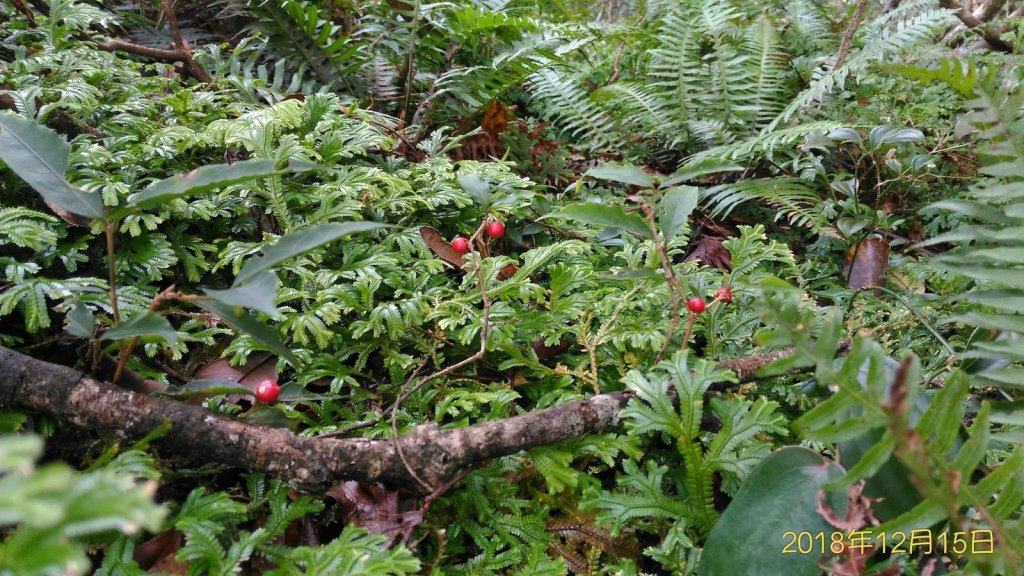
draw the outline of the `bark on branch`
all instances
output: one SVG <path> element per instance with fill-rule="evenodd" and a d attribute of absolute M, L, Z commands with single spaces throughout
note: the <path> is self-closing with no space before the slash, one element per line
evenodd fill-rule
<path fill-rule="evenodd" d="M 1011 44 L 1001 39 L 998 32 L 989 28 L 986 21 L 982 20 L 963 5 L 960 0 L 940 0 L 939 5 L 943 8 L 956 10 L 956 15 L 961 22 L 969 29 L 976 29 L 988 45 L 993 49 L 1008 53 L 1012 53 L 1015 50 Z"/>
<path fill-rule="evenodd" d="M 0 408 L 21 408 L 42 412 L 86 429 L 111 431 L 127 439 L 139 439 L 167 421 L 172 428 L 158 443 L 170 450 L 245 469 L 263 471 L 282 478 L 300 491 L 321 493 L 345 479 L 378 482 L 415 489 L 418 485 L 396 450 L 397 442 L 420 478 L 437 487 L 469 465 L 526 449 L 611 430 L 620 424 L 618 413 L 626 404 L 631 394 L 619 392 L 601 395 L 521 415 L 443 431 L 435 424 L 420 425 L 396 440 L 318 438 L 301 436 L 288 430 L 246 423 L 211 413 L 204 408 L 163 397 L 145 395 L 98 381 L 70 368 L 45 362 L 0 346 Z M 756 370 L 785 355 L 785 351 L 722 362 L 721 367 L 734 369 L 741 381 L 753 381 Z"/>

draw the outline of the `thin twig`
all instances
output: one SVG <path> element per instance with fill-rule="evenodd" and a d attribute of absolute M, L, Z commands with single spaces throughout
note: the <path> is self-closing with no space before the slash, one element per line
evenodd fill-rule
<path fill-rule="evenodd" d="M 121 347 L 119 354 L 118 362 L 111 380 L 112 384 L 117 385 L 123 374 L 128 360 L 140 340 L 140 336 L 135 336 L 127 346 Z M 165 301 L 184 299 L 185 296 L 177 292 L 173 284 L 156 295 L 151 302 L 149 309 L 150 312 L 156 312 Z"/>
<path fill-rule="evenodd" d="M 833 70 L 837 70 L 842 67 L 850 50 L 853 37 L 864 17 L 869 0 L 859 0 L 850 23 L 844 32 L 839 48 L 837 52 L 836 61 Z"/>
<path fill-rule="evenodd" d="M 432 492 L 435 488 L 423 481 L 409 465 L 402 450 L 401 444 L 398 440 L 397 419 L 398 409 L 403 402 L 429 382 L 452 373 L 483 358 L 486 352 L 487 342 L 490 329 L 490 314 L 491 302 L 486 290 L 486 284 L 482 269 L 482 258 L 477 251 L 474 265 L 483 305 L 480 347 L 477 352 L 461 361 L 421 379 L 416 385 L 409 387 L 408 383 L 414 378 L 419 369 L 412 374 L 406 384 L 402 393 L 396 398 L 391 411 L 391 427 L 397 453 L 410 474 L 428 492 Z M 486 219 L 480 225 L 470 239 L 470 246 L 475 245 L 480 239 L 487 224 Z M 421 366 L 425 365 L 425 359 Z"/>
<path fill-rule="evenodd" d="M 670 261 L 664 245 L 660 239 L 654 217 L 654 210 L 649 204 L 645 203 L 642 208 L 651 232 L 651 238 L 659 257 L 663 274 L 669 289 L 670 305 L 670 325 L 661 349 L 656 358 L 656 363 L 661 361 L 676 330 L 680 319 L 680 301 L 685 301 L 686 294 L 671 268 Z"/>

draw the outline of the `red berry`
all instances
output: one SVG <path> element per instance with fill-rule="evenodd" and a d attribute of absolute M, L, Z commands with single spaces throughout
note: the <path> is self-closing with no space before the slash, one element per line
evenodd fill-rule
<path fill-rule="evenodd" d="M 486 231 L 491 238 L 498 238 L 502 236 L 505 230 L 504 224 L 501 221 L 495 220 L 488 223 L 486 227 Z"/>
<path fill-rule="evenodd" d="M 730 288 L 724 287 L 717 290 L 715 294 L 716 299 L 724 303 L 727 303 L 731 301 L 733 296 Z"/>
<path fill-rule="evenodd" d="M 694 313 L 698 313 L 702 312 L 706 308 L 706 304 L 704 299 L 700 297 L 695 297 L 687 300 L 687 307 L 690 311 Z"/>
<path fill-rule="evenodd" d="M 470 247 L 469 241 L 466 237 L 458 236 L 451 243 L 453 248 L 456 252 L 460 254 L 464 254 L 468 252 Z"/>
<path fill-rule="evenodd" d="M 272 403 L 278 398 L 280 391 L 280 387 L 274 380 L 264 380 L 257 385 L 255 391 L 255 396 L 258 401 L 265 403 Z"/>

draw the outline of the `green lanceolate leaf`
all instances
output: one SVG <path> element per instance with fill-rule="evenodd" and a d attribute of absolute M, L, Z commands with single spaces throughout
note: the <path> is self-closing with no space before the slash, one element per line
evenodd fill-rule
<path fill-rule="evenodd" d="M 635 185 L 644 188 L 649 188 L 653 187 L 653 182 L 650 176 L 637 166 L 631 165 L 606 163 L 590 169 L 584 175 L 599 179 L 612 181 L 624 184 Z"/>
<path fill-rule="evenodd" d="M 626 213 L 621 206 L 603 204 L 591 202 L 571 204 L 566 206 L 559 211 L 548 215 L 543 218 L 556 217 L 570 219 L 594 225 L 614 227 L 639 235 L 645 238 L 651 238 L 651 232 L 646 220 L 639 215 Z"/>
<path fill-rule="evenodd" d="M 178 335 L 166 318 L 154 312 L 145 311 L 114 327 L 103 333 L 100 340 L 120 340 L 128 338 L 151 336 L 161 337 L 169 343 L 173 344 L 177 342 Z"/>
<path fill-rule="evenodd" d="M 784 574 L 788 576 L 817 576 L 822 573 L 817 561 L 822 554 L 806 553 L 807 542 L 797 543 L 800 533 L 824 534 L 826 546 L 829 541 L 828 535 L 836 529 L 829 525 L 817 511 L 819 491 L 824 484 L 842 474 L 841 467 L 804 448 L 787 447 L 766 457 L 752 473 L 710 532 L 701 557 L 700 576 L 750 574 Z M 835 509 L 844 498 L 829 498 Z M 841 518 L 845 511 L 837 509 L 837 513 Z"/>
<path fill-rule="evenodd" d="M 70 185 L 65 178 L 71 146 L 54 131 L 39 124 L 30 119 L 8 114 L 0 114 L 0 160 L 34 189 L 52 206 L 89 218 L 101 219 L 105 216 L 102 200 L 99 194 L 82 190 Z"/>
<path fill-rule="evenodd" d="M 73 335 L 85 338 L 92 337 L 95 324 L 95 320 L 93 314 L 81 301 L 77 301 L 74 309 L 67 314 L 68 324 L 66 328 L 67 332 Z"/>
<path fill-rule="evenodd" d="M 264 312 L 275 318 L 280 316 L 275 302 L 279 281 L 278 277 L 273 272 L 265 271 L 258 274 L 243 285 L 225 290 L 203 289 L 206 294 L 227 305 L 243 307 Z"/>
<path fill-rule="evenodd" d="M 343 236 L 353 233 L 370 231 L 389 226 L 373 222 L 347 222 L 345 223 L 327 223 L 282 236 L 276 243 L 265 248 L 262 256 L 254 257 L 248 260 L 239 272 L 232 287 L 238 287 L 251 281 L 261 273 L 289 259 L 304 253 Z"/>
<path fill-rule="evenodd" d="M 246 395 L 250 395 L 254 392 L 249 388 L 239 383 L 226 380 L 194 380 L 186 384 L 167 391 L 161 394 L 177 398 L 183 398 L 199 396 L 208 396 L 234 394 Z"/>
<path fill-rule="evenodd" d="M 243 307 L 226 304 L 216 300 L 201 300 L 194 302 L 199 306 L 217 315 L 227 324 L 237 331 L 246 333 L 265 345 L 272 351 L 288 360 L 293 366 L 299 364 L 299 360 L 272 330 L 248 314 Z"/>
<path fill-rule="evenodd" d="M 489 202 L 492 196 L 489 185 L 479 174 L 471 173 L 458 173 L 458 180 L 461 186 L 478 204 L 486 206 Z"/>
<path fill-rule="evenodd" d="M 683 182 L 692 181 L 702 176 L 723 172 L 736 171 L 741 171 L 745 168 L 734 163 L 716 158 L 711 158 L 686 164 L 661 183 L 662 187 L 668 187 Z"/>
<path fill-rule="evenodd" d="M 666 242 L 671 241 L 682 229 L 690 215 L 696 207 L 699 197 L 699 191 L 696 187 L 688 186 L 680 186 L 666 190 L 658 206 L 659 226 Z"/>
<path fill-rule="evenodd" d="M 870 131 L 869 138 L 869 144 L 874 148 L 884 144 L 893 144 L 911 142 L 924 142 L 924 133 L 917 129 L 904 127 L 884 126 L 877 126 Z"/>
<path fill-rule="evenodd" d="M 189 172 L 161 180 L 153 184 L 130 200 L 127 205 L 137 208 L 150 208 L 189 194 L 195 194 L 251 180 L 289 172 L 307 171 L 316 167 L 307 163 L 293 163 L 284 169 L 278 169 L 274 160 L 249 160 L 228 164 L 219 164 L 203 166 Z"/>

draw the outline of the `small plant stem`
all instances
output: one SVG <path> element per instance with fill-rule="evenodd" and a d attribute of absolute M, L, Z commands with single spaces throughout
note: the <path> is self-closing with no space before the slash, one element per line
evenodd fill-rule
<path fill-rule="evenodd" d="M 692 334 L 692 329 L 695 323 L 696 319 L 696 314 L 691 311 L 688 315 L 688 320 L 687 325 L 681 346 L 681 350 L 686 350 L 688 347 L 688 343 L 690 338 Z"/>
<path fill-rule="evenodd" d="M 685 292 L 671 269 L 670 262 L 666 249 L 660 238 L 654 218 L 654 209 L 648 204 L 644 204 L 643 211 L 648 223 L 651 234 L 651 238 L 659 258 L 663 274 L 669 290 L 670 304 L 670 325 L 661 349 L 656 357 L 655 362 L 661 361 L 675 332 L 680 320 L 680 301 L 685 301 Z"/>
<path fill-rule="evenodd" d="M 857 290 L 851 298 L 846 310 L 847 314 L 851 311 L 854 301 L 858 295 L 878 290 L 891 296 L 907 309 L 911 314 L 926 330 L 930 332 L 952 357 L 956 355 L 956 351 L 951 345 L 931 324 L 924 320 L 910 304 L 901 296 L 892 290 L 879 286 L 871 286 Z"/>
<path fill-rule="evenodd" d="M 841 68 L 845 62 L 847 56 L 851 47 L 852 39 L 856 31 L 864 17 L 869 0 L 859 0 L 851 20 L 842 37 L 840 45 L 837 53 L 836 60 L 833 70 L 837 70 Z"/>
<path fill-rule="evenodd" d="M 114 325 L 120 324 L 120 317 L 116 287 L 115 260 L 115 255 L 114 251 L 116 222 L 110 220 L 105 227 L 108 270 L 108 287 Z"/>
<path fill-rule="evenodd" d="M 122 346 L 119 352 L 118 362 L 111 380 L 111 384 L 118 385 L 126 367 L 127 362 L 141 338 L 137 335 L 126 346 Z M 160 308 L 164 302 L 171 300 L 185 300 L 190 301 L 200 299 L 196 297 L 191 297 L 178 293 L 173 284 L 167 288 L 156 295 L 151 302 L 149 309 L 150 312 L 154 312 Z"/>
<path fill-rule="evenodd" d="M 490 322 L 489 318 L 491 302 L 486 290 L 486 284 L 482 269 L 482 258 L 477 251 L 474 265 L 483 306 L 480 346 L 477 352 L 457 363 L 423 378 L 413 386 L 408 386 L 426 363 L 426 358 L 422 361 L 419 367 L 412 373 L 403 386 L 403 390 L 396 399 L 391 408 L 391 430 L 397 454 L 410 474 L 427 493 L 431 493 L 436 489 L 423 480 L 410 465 L 405 455 L 398 437 L 397 420 L 397 415 L 400 405 L 412 395 L 428 383 L 436 379 L 450 374 L 483 358 L 486 352 L 487 344 L 490 328 Z M 487 224 L 483 221 L 469 240 L 471 246 L 477 245 Z"/>
<path fill-rule="evenodd" d="M 595 394 L 601 394 L 599 383 L 596 352 L 598 347 L 607 335 L 611 328 L 617 321 L 621 313 L 630 302 L 630 300 L 641 287 L 637 286 L 623 297 L 621 301 L 616 305 L 610 318 L 605 322 L 602 325 L 594 339 L 585 344 L 588 354 L 590 363 L 591 383 Z"/>

